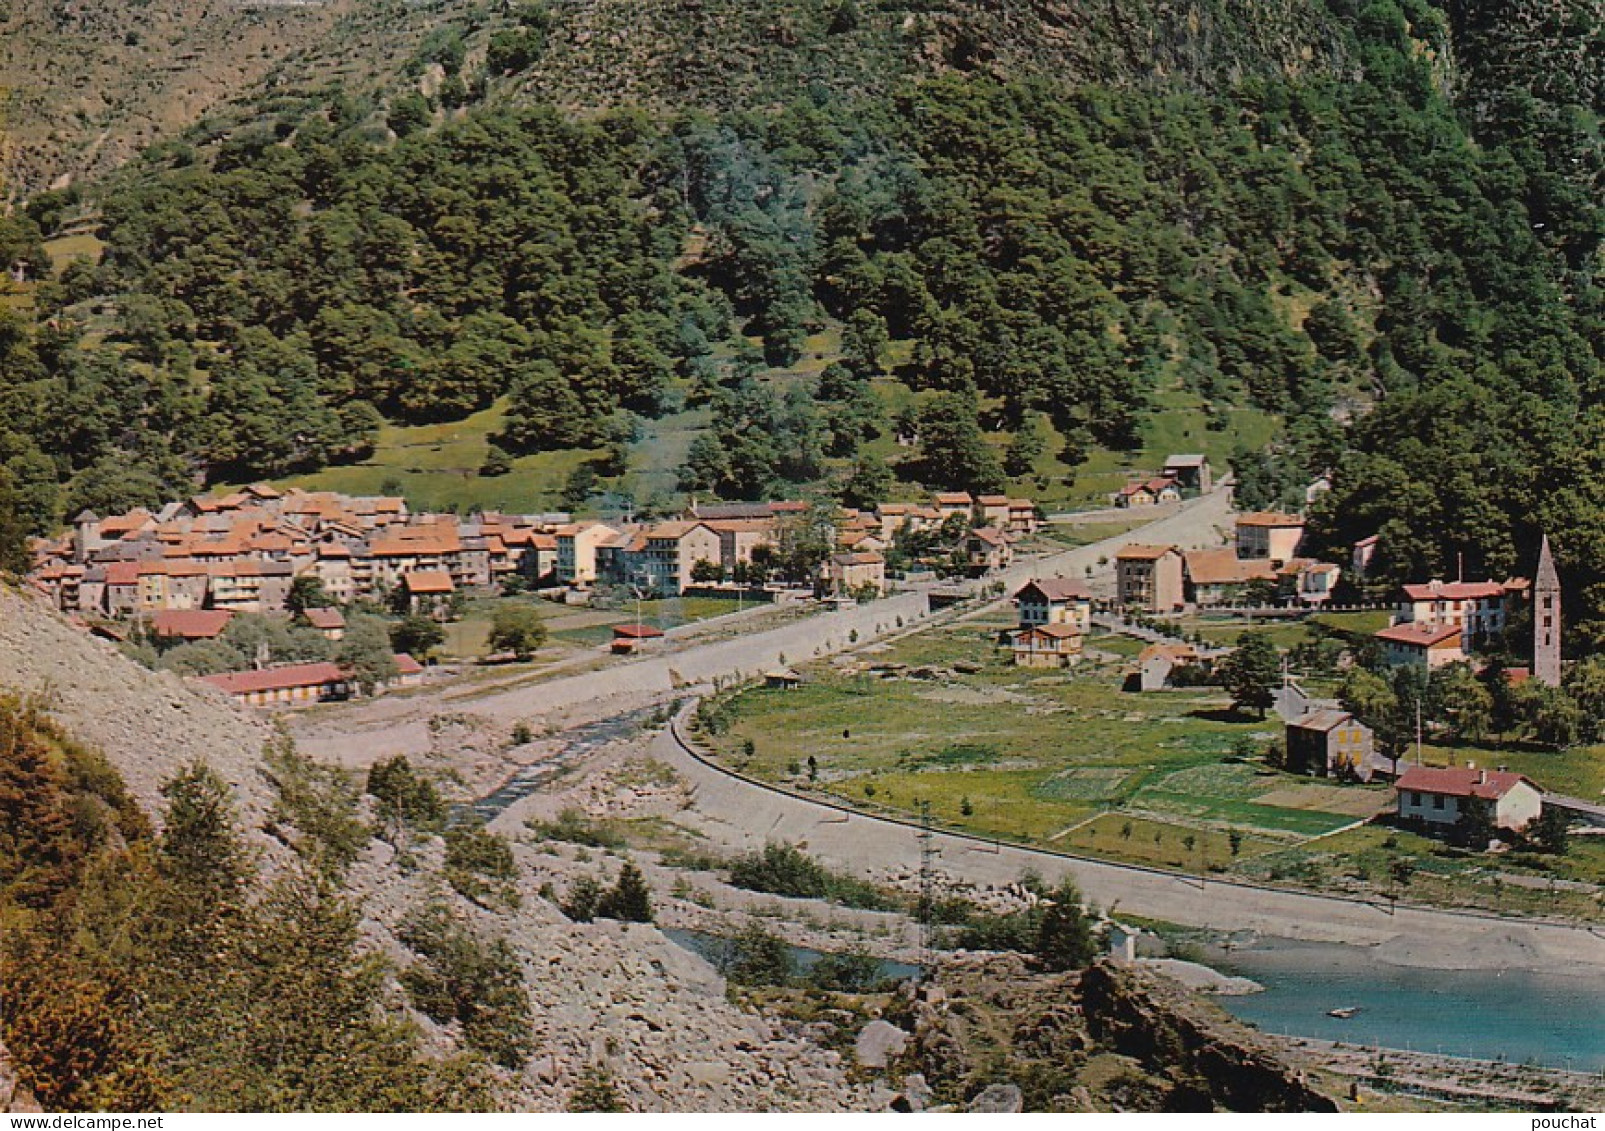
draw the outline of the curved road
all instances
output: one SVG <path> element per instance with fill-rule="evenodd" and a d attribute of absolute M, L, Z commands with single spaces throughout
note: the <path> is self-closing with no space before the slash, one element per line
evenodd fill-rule
<path fill-rule="evenodd" d="M 1069 875 L 1088 898 L 1106 910 L 1202 928 L 1255 931 L 1282 938 L 1387 948 L 1386 961 L 1397 965 L 1496 970 L 1518 968 L 1564 973 L 1605 973 L 1605 935 L 1584 928 L 1409 906 L 1398 907 L 1188 876 L 1006 845 L 939 831 L 933 833 L 940 876 L 980 886 L 1007 886 L 1031 868 L 1051 882 Z M 690 705 L 653 742 L 652 755 L 677 769 L 693 786 L 693 806 L 680 816 L 721 842 L 752 848 L 774 839 L 795 842 L 837 867 L 860 875 L 871 871 L 916 874 L 920 866 L 919 830 L 910 824 L 860 813 L 745 779 L 705 762 L 681 736 Z"/>

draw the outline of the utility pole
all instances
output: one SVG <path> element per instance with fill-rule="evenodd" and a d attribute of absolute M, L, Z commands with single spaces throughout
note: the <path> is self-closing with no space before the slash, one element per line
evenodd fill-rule
<path fill-rule="evenodd" d="M 921 800 L 919 804 L 920 830 L 917 835 L 920 846 L 919 899 L 919 915 L 921 980 L 928 978 L 933 965 L 933 945 L 935 886 L 935 860 L 937 853 L 932 826 L 931 809 L 929 800 Z"/>

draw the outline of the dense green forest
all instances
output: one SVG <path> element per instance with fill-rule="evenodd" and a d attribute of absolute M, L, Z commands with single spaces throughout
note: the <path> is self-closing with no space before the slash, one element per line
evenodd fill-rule
<path fill-rule="evenodd" d="M 1283 423 L 1271 449 L 1239 453 L 1245 501 L 1274 505 L 1322 470 L 1334 481 L 1312 516 L 1318 547 L 1333 551 L 1380 531 L 1379 583 L 1464 564 L 1470 574 L 1527 571 L 1540 527 L 1552 535 L 1588 639 L 1604 635 L 1605 433 L 1600 379 L 1598 82 L 1564 26 L 1532 28 L 1519 8 L 1330 0 L 1354 73 L 1248 78 L 1210 90 L 1176 84 L 1093 86 L 952 71 L 872 99 L 819 87 L 774 110 L 668 114 L 616 111 L 580 122 L 548 108 L 482 109 L 468 84 L 392 100 L 383 130 L 345 103 L 297 104 L 247 128 L 163 147 L 82 197 L 98 210 L 106 254 L 39 287 L 36 317 L 0 321 L 0 517 L 0 527 L 44 529 L 81 505 L 111 510 L 188 491 L 200 480 L 283 475 L 362 457 L 381 422 L 456 420 L 499 400 L 508 410 L 496 444 L 508 453 L 612 446 L 615 473 L 626 443 L 662 414 L 707 404 L 712 419 L 679 472 L 682 488 L 743 498 L 813 486 L 865 501 L 895 477 L 936 487 L 999 488 L 1024 483 L 1047 444 L 1072 470 L 1094 449 L 1128 449 L 1162 390 L 1186 389 L 1210 406 L 1200 427 L 1222 428 L 1225 408 L 1251 404 Z M 40 195 L 0 233 L 14 262 L 41 264 L 40 240 L 77 201 L 61 193 Z M 814 377 L 774 380 L 822 329 L 839 333 L 840 357 Z M 498 44 L 502 71 L 533 65 L 542 30 Z M 903 441 L 892 467 L 865 442 L 891 433 Z M 1500 29 L 1521 27 L 1522 54 L 1501 47 Z M 462 61 L 438 43 L 448 80 Z"/>

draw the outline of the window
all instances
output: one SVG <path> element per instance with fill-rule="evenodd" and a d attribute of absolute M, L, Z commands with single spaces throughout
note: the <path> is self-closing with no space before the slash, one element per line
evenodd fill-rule
<path fill-rule="evenodd" d="M 1433 808 L 1436 810 L 1443 810 L 1445 807 L 1445 800 L 1444 796 L 1435 794 L 1433 797 Z"/>
<path fill-rule="evenodd" d="M 1410 795 L 1410 804 L 1415 807 L 1421 807 L 1423 802 L 1421 793 L 1417 791 L 1412 791 Z"/>

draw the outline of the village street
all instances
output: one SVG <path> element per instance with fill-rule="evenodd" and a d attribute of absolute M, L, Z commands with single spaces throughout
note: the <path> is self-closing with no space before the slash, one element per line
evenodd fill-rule
<path fill-rule="evenodd" d="M 431 749 L 430 720 L 443 714 L 468 715 L 508 727 L 523 720 L 539 731 L 604 718 L 711 686 L 713 681 L 755 676 L 766 669 L 815 658 L 914 629 L 929 616 L 926 593 L 919 590 L 728 639 L 697 643 L 635 659 L 618 659 L 604 669 L 542 680 L 515 685 L 445 685 L 415 693 L 318 707 L 286 719 L 299 747 L 320 759 L 358 768 L 395 754 L 420 754 Z M 1001 582 L 1008 594 L 1033 577 L 1063 576 L 1087 580 L 1100 596 L 1112 595 L 1114 554 L 1127 542 L 1157 542 L 1189 548 L 1218 545 L 1229 526 L 1230 490 L 1221 488 L 1130 532 L 1085 546 L 1026 560 L 985 580 L 986 585 Z"/>

